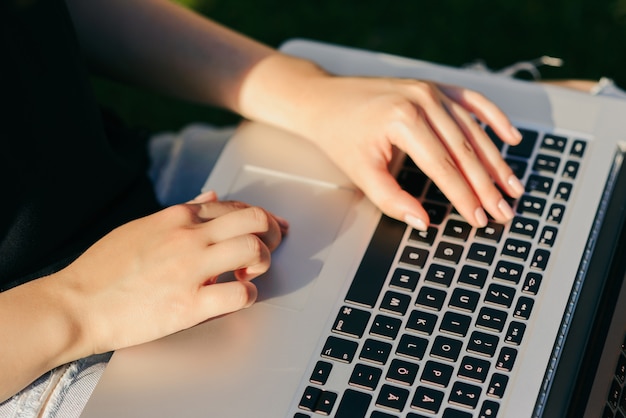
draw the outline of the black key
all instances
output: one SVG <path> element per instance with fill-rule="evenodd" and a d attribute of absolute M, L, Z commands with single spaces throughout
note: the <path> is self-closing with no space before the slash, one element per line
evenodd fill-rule
<path fill-rule="evenodd" d="M 417 170 L 403 169 L 398 175 L 397 180 L 400 186 L 406 191 L 413 196 L 417 197 L 421 196 L 425 188 L 428 178 L 423 172 Z"/>
<path fill-rule="evenodd" d="M 517 212 L 520 214 L 528 214 L 535 215 L 541 217 L 545 208 L 546 203 L 545 199 L 533 196 L 527 195 L 521 196 L 521 198 L 517 206 Z"/>
<path fill-rule="evenodd" d="M 438 188 L 434 182 L 431 182 L 425 197 L 428 200 L 446 204 L 450 202 L 449 201 L 442 191 Z"/>
<path fill-rule="evenodd" d="M 452 404 L 466 407 L 472 409 L 476 408 L 481 393 L 481 389 L 480 387 L 462 382 L 455 382 L 450 393 L 448 401 Z"/>
<path fill-rule="evenodd" d="M 553 246 L 556 239 L 557 231 L 558 231 L 556 227 L 549 226 L 545 226 L 542 231 L 538 241 L 539 243 L 540 244 L 546 246 L 551 247 Z"/>
<path fill-rule="evenodd" d="M 467 259 L 483 264 L 490 265 L 493 261 L 496 252 L 496 248 L 492 246 L 477 243 L 473 243 L 470 248 L 467 255 Z"/>
<path fill-rule="evenodd" d="M 458 280 L 458 282 L 472 287 L 478 288 L 482 288 L 484 285 L 487 277 L 488 271 L 484 269 L 477 267 L 473 266 L 465 265 L 461 270 Z"/>
<path fill-rule="evenodd" d="M 563 218 L 565 209 L 565 206 L 560 204 L 552 204 L 546 218 L 548 222 L 551 222 L 556 224 L 560 224 Z"/>
<path fill-rule="evenodd" d="M 545 195 L 549 195 L 553 184 L 553 180 L 552 178 L 535 174 L 531 174 L 529 178 L 526 183 L 526 191 L 529 193 L 535 193 Z"/>
<path fill-rule="evenodd" d="M 498 337 L 494 335 L 490 334 L 483 333 L 475 330 L 472 334 L 467 347 L 467 351 L 473 353 L 489 357 L 493 357 L 498 344 Z"/>
<path fill-rule="evenodd" d="M 431 246 L 433 243 L 438 231 L 437 227 L 429 226 L 426 231 L 419 231 L 421 230 L 412 229 L 408 240 L 422 243 Z"/>
<path fill-rule="evenodd" d="M 332 364 L 324 361 L 318 361 L 310 377 L 309 381 L 317 384 L 322 385 L 326 384 L 328 378 L 332 369 Z"/>
<path fill-rule="evenodd" d="M 537 295 L 542 279 L 542 275 L 534 272 L 529 272 L 526 276 L 524 283 L 522 287 L 522 292 L 533 295 Z"/>
<path fill-rule="evenodd" d="M 517 355 L 517 349 L 510 347 L 503 347 L 497 360 L 495 364 L 496 369 L 508 372 L 512 371 Z"/>
<path fill-rule="evenodd" d="M 416 301 L 416 305 L 422 306 L 426 308 L 439 311 L 442 307 L 444 303 L 445 299 L 447 295 L 444 290 L 423 286 L 420 290 L 417 297 Z"/>
<path fill-rule="evenodd" d="M 623 384 L 626 379 L 626 356 L 623 354 L 621 354 L 616 367 L 615 374 L 616 377 L 620 383 L 621 384 Z"/>
<path fill-rule="evenodd" d="M 455 273 L 455 269 L 451 267 L 438 264 L 431 264 L 431 265 L 425 277 L 425 281 L 440 285 L 445 287 L 449 287 L 452 281 L 453 277 Z"/>
<path fill-rule="evenodd" d="M 497 332 L 501 332 L 503 329 L 506 322 L 507 317 L 507 313 L 503 311 L 498 310 L 487 307 L 482 307 L 476 320 L 476 326 L 489 330 Z"/>
<path fill-rule="evenodd" d="M 502 150 L 504 143 L 497 135 L 493 130 L 491 127 L 487 126 L 485 128 L 485 132 L 499 150 Z"/>
<path fill-rule="evenodd" d="M 434 414 L 438 413 L 444 396 L 443 392 L 426 387 L 422 386 L 418 386 L 416 390 L 413 398 L 411 402 L 411 408 L 412 408 Z"/>
<path fill-rule="evenodd" d="M 518 300 L 514 309 L 513 314 L 514 317 L 525 320 L 529 319 L 533 306 L 534 300 L 530 298 L 522 296 Z"/>
<path fill-rule="evenodd" d="M 383 385 L 380 390 L 379 395 L 377 399 L 375 404 L 380 407 L 387 408 L 397 412 L 401 412 L 404 408 L 409 396 L 409 391 L 405 389 L 389 385 Z"/>
<path fill-rule="evenodd" d="M 487 292 L 485 296 L 485 301 L 494 305 L 502 307 L 509 308 L 511 305 L 515 295 L 515 288 L 508 287 L 493 283 L 489 287 Z"/>
<path fill-rule="evenodd" d="M 564 152 L 565 148 L 567 144 L 567 138 L 550 134 L 546 134 L 543 139 L 540 146 L 541 149 L 551 150 L 560 153 Z"/>
<path fill-rule="evenodd" d="M 526 326 L 525 324 L 517 321 L 513 321 L 509 324 L 504 340 L 505 342 L 513 345 L 518 346 L 521 344 L 521 341 L 525 332 Z"/>
<path fill-rule="evenodd" d="M 457 360 L 461 350 L 462 346 L 462 342 L 458 340 L 442 336 L 437 336 L 435 339 L 431 348 L 430 355 L 433 357 L 453 362 Z"/>
<path fill-rule="evenodd" d="M 586 142 L 582 140 L 575 140 L 573 144 L 571 149 L 570 154 L 577 157 L 582 158 L 584 154 L 586 146 Z"/>
<path fill-rule="evenodd" d="M 520 128 L 519 130 L 522 134 L 522 140 L 518 145 L 514 146 L 509 146 L 507 153 L 509 155 L 513 155 L 525 158 L 529 158 L 533 151 L 539 134 L 535 131 Z"/>
<path fill-rule="evenodd" d="M 428 257 L 429 253 L 426 249 L 408 246 L 404 248 L 404 249 L 400 258 L 401 263 L 402 262 L 418 268 L 423 268 Z"/>
<path fill-rule="evenodd" d="M 394 415 L 392 415 L 379 411 L 373 411 L 371 415 L 370 414 L 370 418 L 398 418 Z"/>
<path fill-rule="evenodd" d="M 462 337 L 466 335 L 470 325 L 471 321 L 471 317 L 466 315 L 462 315 L 458 313 L 450 311 L 445 313 L 439 328 L 442 331 L 453 335 Z"/>
<path fill-rule="evenodd" d="M 477 229 L 476 237 L 483 238 L 495 242 L 499 242 L 503 232 L 504 226 L 500 224 L 490 221 L 485 227 Z"/>
<path fill-rule="evenodd" d="M 379 381 L 382 374 L 382 370 L 378 368 L 373 367 L 358 363 L 354 368 L 348 383 L 353 386 L 364 389 L 369 390 L 374 390 L 378 384 Z"/>
<path fill-rule="evenodd" d="M 358 344 L 356 341 L 351 341 L 332 336 L 329 336 L 322 351 L 321 356 L 327 358 L 336 360 L 345 363 L 349 363 L 353 360 Z"/>
<path fill-rule="evenodd" d="M 460 410 L 450 408 L 446 408 L 443 413 L 442 418 L 472 418 L 472 414 L 468 412 L 458 411 Z"/>
<path fill-rule="evenodd" d="M 468 380 L 481 383 L 485 382 L 489 371 L 490 365 L 488 361 L 481 359 L 469 356 L 465 356 L 462 360 L 461 364 L 458 371 L 457 375 Z"/>
<path fill-rule="evenodd" d="M 358 418 L 365 417 L 370 403 L 372 399 L 372 395 L 351 389 L 347 389 L 344 394 L 340 402 L 337 410 L 335 414 L 335 418 Z"/>
<path fill-rule="evenodd" d="M 401 338 L 396 349 L 396 354 L 417 360 L 423 359 L 428 344 L 428 340 L 411 335 L 407 334 L 403 334 Z"/>
<path fill-rule="evenodd" d="M 466 241 L 469 236 L 472 226 L 465 222 L 460 220 L 450 219 L 447 223 L 443 233 L 445 236 L 458 239 L 464 241 Z"/>
<path fill-rule="evenodd" d="M 474 312 L 478 303 L 480 297 L 479 293 L 475 292 L 459 287 L 454 290 L 451 297 L 449 302 L 449 306 L 456 308 L 465 312 Z"/>
<path fill-rule="evenodd" d="M 331 412 L 335 404 L 337 397 L 337 393 L 329 391 L 322 391 L 318 399 L 317 403 L 315 407 L 315 412 L 319 414 L 326 415 L 330 415 Z"/>
<path fill-rule="evenodd" d="M 373 335 L 388 339 L 395 339 L 400 328 L 402 323 L 400 319 L 390 317 L 382 315 L 377 315 L 374 319 L 372 325 L 370 329 L 370 334 Z"/>
<path fill-rule="evenodd" d="M 524 178 L 528 165 L 525 161 L 513 158 L 505 158 L 505 161 L 512 171 L 515 176 L 519 179 Z"/>
<path fill-rule="evenodd" d="M 491 400 L 486 400 L 483 404 L 480 411 L 478 418 L 494 418 L 497 416 L 499 409 L 499 405 L 497 402 L 489 401 Z"/>
<path fill-rule="evenodd" d="M 369 307 L 374 307 L 376 303 L 393 261 L 395 254 L 406 228 L 405 224 L 383 215 L 380 221 L 347 293 L 345 301 Z"/>
<path fill-rule="evenodd" d="M 560 158 L 558 157 L 545 155 L 543 154 L 538 154 L 533 165 L 533 171 L 538 172 L 545 172 L 555 174 L 557 173 L 560 163 Z"/>
<path fill-rule="evenodd" d="M 418 332 L 427 335 L 431 335 L 433 331 L 438 318 L 436 315 L 425 312 L 418 310 L 413 310 L 410 315 L 406 325 L 406 329 Z"/>
<path fill-rule="evenodd" d="M 449 384 L 453 371 L 453 367 L 452 366 L 432 361 L 427 361 L 424 367 L 424 370 L 420 379 L 421 381 L 426 383 L 430 383 L 436 386 L 445 387 Z"/>
<path fill-rule="evenodd" d="M 299 413 L 295 413 L 293 418 L 310 418 L 310 415 L 305 414 L 301 413 L 297 412 Z"/>
<path fill-rule="evenodd" d="M 446 205 L 436 204 L 438 203 L 423 202 L 422 205 L 426 211 L 428 215 L 430 220 L 430 224 L 437 225 L 441 224 L 448 212 L 448 208 Z"/>
<path fill-rule="evenodd" d="M 530 265 L 532 269 L 544 271 L 547 265 L 548 259 L 549 261 L 550 252 L 546 250 L 541 249 L 537 249 L 532 257 Z"/>
<path fill-rule="evenodd" d="M 337 316 L 332 329 L 333 332 L 357 338 L 360 338 L 363 334 L 370 318 L 371 313 L 347 306 L 343 306 Z"/>
<path fill-rule="evenodd" d="M 489 385 L 487 389 L 487 395 L 493 397 L 498 398 L 502 398 L 508 382 L 509 378 L 505 375 L 497 373 L 494 373 L 490 381 Z"/>
<path fill-rule="evenodd" d="M 563 170 L 562 177 L 566 179 L 575 179 L 578 173 L 579 167 L 580 166 L 579 162 L 569 160 L 571 161 L 567 161 L 565 165 Z"/>
<path fill-rule="evenodd" d="M 397 359 L 394 359 L 390 365 L 386 376 L 386 380 L 407 386 L 411 386 L 415 380 L 419 369 L 419 367 L 417 364 Z"/>
<path fill-rule="evenodd" d="M 411 297 L 409 295 L 391 291 L 387 291 L 384 296 L 380 306 L 380 310 L 386 312 L 399 315 L 404 315 L 406 312 L 411 301 Z"/>
<path fill-rule="evenodd" d="M 510 232 L 532 238 L 535 236 L 539 223 L 537 220 L 518 216 L 513 219 L 511 223 Z"/>
<path fill-rule="evenodd" d="M 502 249 L 502 255 L 512 257 L 517 259 L 526 260 L 528 257 L 531 247 L 531 243 L 529 242 L 510 238 L 506 240 L 504 245 Z"/>
<path fill-rule="evenodd" d="M 573 186 L 571 183 L 563 182 L 561 182 L 557 187 L 554 196 L 556 200 L 558 200 L 566 202 L 569 200 Z"/>
<path fill-rule="evenodd" d="M 314 411 L 318 400 L 323 390 L 315 387 L 309 386 L 306 387 L 303 395 L 299 403 L 299 408 L 309 411 Z"/>
<path fill-rule="evenodd" d="M 419 281 L 420 275 L 418 272 L 398 268 L 395 270 L 390 282 L 390 287 L 406 290 L 410 292 L 414 291 Z"/>
<path fill-rule="evenodd" d="M 608 394 L 607 400 L 608 404 L 613 408 L 611 409 L 616 409 L 619 403 L 620 393 L 620 387 L 619 383 L 615 380 L 613 380 Z"/>
<path fill-rule="evenodd" d="M 493 276 L 494 279 L 500 280 L 511 283 L 518 284 L 521 278 L 523 271 L 523 266 L 519 264 L 511 262 L 505 261 L 499 261 L 496 266 Z"/>
<path fill-rule="evenodd" d="M 461 257 L 463 250 L 463 246 L 443 241 L 439 245 L 435 253 L 435 258 L 457 264 Z"/>
<path fill-rule="evenodd" d="M 364 343 L 363 347 L 358 357 L 362 360 L 366 360 L 378 364 L 385 364 L 392 349 L 392 345 L 388 343 L 372 339 L 367 339 Z"/>

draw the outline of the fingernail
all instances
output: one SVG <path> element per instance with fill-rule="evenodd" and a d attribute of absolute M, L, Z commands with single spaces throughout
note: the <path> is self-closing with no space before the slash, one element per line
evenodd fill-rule
<path fill-rule="evenodd" d="M 513 218 L 514 217 L 514 213 L 512 209 L 507 202 L 503 199 L 498 203 L 498 207 L 502 214 L 509 220 Z"/>
<path fill-rule="evenodd" d="M 511 132 L 512 134 L 518 141 L 522 139 L 523 137 L 521 133 L 517 128 L 513 126 L 511 129 Z"/>
<path fill-rule="evenodd" d="M 479 227 L 483 227 L 487 225 L 488 221 L 487 215 L 486 214 L 483 209 L 479 207 L 475 211 L 475 217 Z"/>
<path fill-rule="evenodd" d="M 200 194 L 190 201 L 193 202 L 198 202 L 213 201 L 217 199 L 217 195 L 215 191 L 211 190 L 210 190 Z"/>
<path fill-rule="evenodd" d="M 408 214 L 406 214 L 404 219 L 405 223 L 412 227 L 413 228 L 422 231 L 427 231 L 427 224 L 421 219 L 415 216 Z"/>
<path fill-rule="evenodd" d="M 508 184 L 511 188 L 515 194 L 517 196 L 521 196 L 524 192 L 525 190 L 523 185 L 519 179 L 514 175 L 511 175 L 508 180 Z"/>

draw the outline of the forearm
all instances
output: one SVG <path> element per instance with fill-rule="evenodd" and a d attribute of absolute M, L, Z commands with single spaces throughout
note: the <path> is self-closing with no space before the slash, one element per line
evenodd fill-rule
<path fill-rule="evenodd" d="M 0 333 L 1 337 L 0 354 L 0 401 L 7 399 L 46 372 L 57 366 L 89 354 L 83 347 L 83 339 L 69 301 L 68 293 L 60 288 L 61 283 L 50 276 L 30 282 L 7 291 L 0 294 Z"/>

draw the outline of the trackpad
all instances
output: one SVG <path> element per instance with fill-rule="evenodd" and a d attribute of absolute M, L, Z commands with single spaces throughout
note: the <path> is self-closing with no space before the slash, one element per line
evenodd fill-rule
<path fill-rule="evenodd" d="M 287 219 L 290 224 L 289 233 L 272 255 L 272 264 L 268 272 L 254 281 L 259 291 L 258 301 L 298 310 L 305 306 L 311 290 L 332 245 L 355 194 L 354 190 L 328 183 L 253 166 L 245 166 L 239 173 L 226 198 L 230 200 L 239 200 L 256 206 L 260 206 Z"/>

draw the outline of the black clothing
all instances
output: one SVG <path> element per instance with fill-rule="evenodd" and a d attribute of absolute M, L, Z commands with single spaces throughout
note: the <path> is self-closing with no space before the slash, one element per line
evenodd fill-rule
<path fill-rule="evenodd" d="M 0 67 L 0 98 L 4 103 L 0 114 L 0 291 L 42 275 L 51 273 L 63 267 L 99 238 L 115 227 L 130 220 L 157 211 L 159 207 L 146 174 L 148 163 L 145 140 L 147 136 L 128 129 L 111 115 L 102 113 L 92 92 L 88 73 L 82 59 L 70 17 L 63 0 L 2 0 L 0 7 L 0 49 L 2 56 Z"/>

